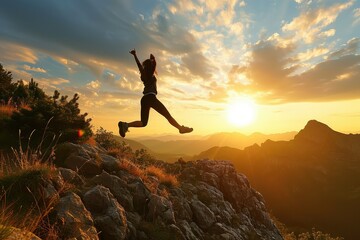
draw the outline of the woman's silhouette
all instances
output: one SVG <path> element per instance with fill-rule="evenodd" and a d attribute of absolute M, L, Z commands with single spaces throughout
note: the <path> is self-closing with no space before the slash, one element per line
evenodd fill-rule
<path fill-rule="evenodd" d="M 171 125 L 178 129 L 181 134 L 192 132 L 193 128 L 182 126 L 174 119 L 166 108 L 156 97 L 157 93 L 157 88 L 156 84 L 157 80 L 154 74 L 156 67 L 156 62 L 155 58 L 151 53 L 149 59 L 147 59 L 141 64 L 136 54 L 135 48 L 129 52 L 134 56 L 141 75 L 141 81 L 143 82 L 144 86 L 143 96 L 141 100 L 141 121 L 134 121 L 129 123 L 120 121 L 118 124 L 119 130 L 119 134 L 124 138 L 129 127 L 145 127 L 148 122 L 150 108 L 154 109 L 168 120 Z"/>

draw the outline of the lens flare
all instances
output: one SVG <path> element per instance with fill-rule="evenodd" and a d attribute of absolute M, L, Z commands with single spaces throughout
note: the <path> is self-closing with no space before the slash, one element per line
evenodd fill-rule
<path fill-rule="evenodd" d="M 81 129 L 79 129 L 78 132 L 78 137 L 81 138 L 85 133 L 86 132 Z"/>

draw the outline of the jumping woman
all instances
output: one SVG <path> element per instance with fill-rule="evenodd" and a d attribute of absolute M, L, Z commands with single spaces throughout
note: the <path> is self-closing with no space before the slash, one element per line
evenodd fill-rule
<path fill-rule="evenodd" d="M 118 124 L 119 130 L 119 134 L 123 137 L 125 137 L 126 133 L 130 127 L 145 127 L 148 123 L 150 108 L 154 109 L 168 120 L 171 125 L 178 129 L 181 134 L 192 132 L 194 128 L 191 128 L 181 125 L 174 119 L 166 108 L 156 97 L 157 93 L 157 86 L 156 84 L 157 80 L 154 74 L 156 67 L 156 62 L 155 58 L 151 53 L 149 59 L 147 59 L 141 64 L 136 54 L 135 48 L 129 52 L 134 56 L 134 57 L 140 72 L 140 78 L 144 85 L 143 96 L 141 99 L 141 121 L 134 121 L 129 123 L 120 121 Z"/>

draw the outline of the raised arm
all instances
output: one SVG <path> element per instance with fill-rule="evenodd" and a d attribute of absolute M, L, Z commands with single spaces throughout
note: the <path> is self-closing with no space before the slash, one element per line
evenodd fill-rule
<path fill-rule="evenodd" d="M 134 49 L 130 51 L 130 55 L 131 54 L 133 55 L 138 67 L 141 74 L 143 73 L 143 67 L 140 62 L 136 54 L 136 50 Z"/>
<path fill-rule="evenodd" d="M 154 68 L 156 68 L 156 62 L 155 58 L 153 54 L 150 54 L 150 59 L 152 62 Z"/>

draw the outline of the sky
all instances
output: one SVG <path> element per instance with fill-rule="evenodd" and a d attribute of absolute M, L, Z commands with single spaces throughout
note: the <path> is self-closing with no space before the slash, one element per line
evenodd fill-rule
<path fill-rule="evenodd" d="M 89 0 L 85 1 L 63 0 L 2 1 L 0 12 L 0 63 L 13 74 L 14 80 L 29 81 L 32 77 L 51 96 L 55 88 L 65 95 L 80 94 L 80 110 L 88 113 L 95 130 L 101 126 L 117 134 L 117 122 L 140 120 L 140 103 L 143 87 L 136 64 L 129 51 L 135 48 L 140 61 L 147 59 L 151 53 L 155 55 L 157 62 L 158 97 L 180 124 L 193 127 L 195 135 L 206 135 L 221 131 L 250 133 L 254 132 L 271 133 L 298 131 L 303 128 L 308 120 L 315 119 L 325 123 L 337 131 L 360 133 L 360 3 L 356 0 L 202 0 Z M 160 115 L 152 110 L 147 128 L 129 130 L 128 136 L 176 134 L 176 130 Z M 240 126 L 229 120 L 229 107 L 243 101 L 252 103 L 252 121 Z M 249 112 L 240 109 L 238 118 L 246 118 Z"/>

